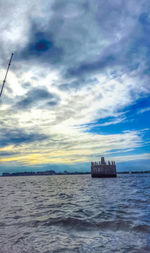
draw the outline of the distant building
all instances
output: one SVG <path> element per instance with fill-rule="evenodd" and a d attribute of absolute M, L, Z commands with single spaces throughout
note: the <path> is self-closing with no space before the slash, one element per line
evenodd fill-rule
<path fill-rule="evenodd" d="M 109 160 L 107 165 L 104 158 L 105 157 L 101 157 L 101 162 L 91 162 L 91 176 L 94 177 L 115 177 L 117 176 L 116 169 L 116 165 L 114 161 L 111 162 L 111 164 Z"/>
<path fill-rule="evenodd" d="M 57 173 L 55 171 L 51 170 L 47 171 L 43 171 L 35 172 L 23 172 L 9 173 L 4 173 L 1 175 L 5 177 L 10 176 L 35 176 L 39 175 L 37 176 L 44 175 L 54 175 Z"/>

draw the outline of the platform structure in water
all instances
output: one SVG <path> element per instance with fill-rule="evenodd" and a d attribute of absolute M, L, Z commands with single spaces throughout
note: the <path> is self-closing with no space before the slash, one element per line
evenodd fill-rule
<path fill-rule="evenodd" d="M 110 162 L 109 160 L 107 165 L 104 158 L 105 157 L 101 157 L 101 161 L 97 162 L 91 162 L 91 176 L 94 177 L 115 177 L 117 176 L 116 169 L 116 165 L 114 161 Z"/>

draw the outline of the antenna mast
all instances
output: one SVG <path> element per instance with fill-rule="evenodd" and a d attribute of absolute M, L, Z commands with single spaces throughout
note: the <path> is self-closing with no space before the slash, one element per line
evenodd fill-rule
<path fill-rule="evenodd" d="M 9 61 L 7 69 L 3 82 L 2 87 L 0 93 L 0 98 L 2 95 L 3 90 L 6 80 L 7 76 L 11 63 L 12 59 L 14 54 L 12 53 Z"/>

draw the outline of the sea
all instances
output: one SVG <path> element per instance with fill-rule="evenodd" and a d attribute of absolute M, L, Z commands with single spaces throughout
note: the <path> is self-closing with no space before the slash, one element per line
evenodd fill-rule
<path fill-rule="evenodd" d="M 61 252 L 72 253 L 133 253 L 150 253 L 150 174 L 120 174 L 115 178 L 93 178 L 89 175 L 65 175 L 43 176 L 36 176 L 0 177 L 0 253 L 57 253 Z"/>

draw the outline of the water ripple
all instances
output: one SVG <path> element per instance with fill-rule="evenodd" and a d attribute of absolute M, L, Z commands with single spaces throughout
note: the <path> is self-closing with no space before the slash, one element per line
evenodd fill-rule
<path fill-rule="evenodd" d="M 56 252 L 91 253 L 101 252 L 106 253 L 114 252 L 131 253 L 146 253 L 150 252 L 150 242 L 149 238 L 150 230 L 150 200 L 149 196 L 150 192 L 150 175 L 120 175 L 114 179 L 92 179 L 89 174 L 80 176 L 76 175 L 73 176 L 22 177 L 4 178 L 0 178 L 0 206 L 0 253 L 52 253 Z"/>

